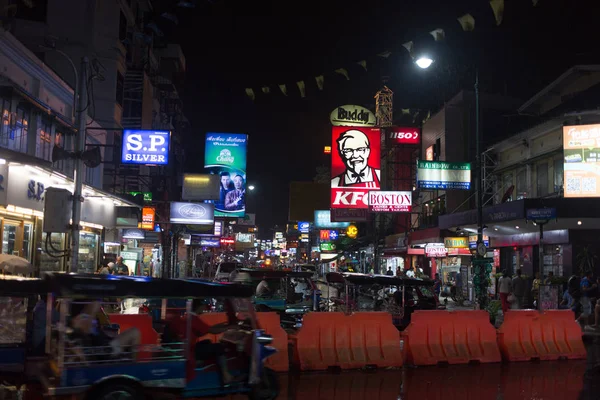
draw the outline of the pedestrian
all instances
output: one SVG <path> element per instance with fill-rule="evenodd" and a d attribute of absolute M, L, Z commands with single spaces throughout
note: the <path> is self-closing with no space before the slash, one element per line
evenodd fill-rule
<path fill-rule="evenodd" d="M 392 267 L 388 267 L 386 274 L 388 276 L 394 276 L 394 274 L 391 268 Z"/>
<path fill-rule="evenodd" d="M 505 313 L 510 309 L 510 305 L 508 301 L 508 297 L 512 292 L 512 281 L 509 275 L 507 269 L 502 271 L 503 276 L 499 279 L 498 284 L 498 289 L 500 296 L 502 307 L 503 313 Z"/>
<path fill-rule="evenodd" d="M 516 299 L 516 309 L 520 309 L 524 308 L 525 299 L 526 283 L 525 279 L 522 278 L 522 273 L 521 269 L 517 269 L 517 275 L 512 279 L 512 283 L 513 293 Z"/>
<path fill-rule="evenodd" d="M 441 293 L 441 285 L 442 285 L 439 273 L 435 273 L 434 284 L 434 291 L 438 299 Z"/>
<path fill-rule="evenodd" d="M 597 288 L 596 282 L 592 284 L 592 280 L 593 274 L 589 270 L 581 280 L 580 286 L 581 290 L 581 296 L 580 301 L 582 308 L 582 313 L 578 320 L 584 329 L 589 323 L 589 318 L 591 314 L 592 310 L 592 306 L 590 296 L 591 292 Z"/>
<path fill-rule="evenodd" d="M 113 274 L 120 275 L 124 275 L 128 276 L 130 275 L 128 266 L 124 263 L 124 258 L 120 256 L 117 258 L 117 262 L 114 268 Z"/>
<path fill-rule="evenodd" d="M 532 297 L 534 304 L 535 305 L 538 299 L 539 292 L 539 288 L 541 283 L 541 276 L 540 272 L 536 272 L 535 274 L 535 278 L 533 281 L 531 292 Z"/>
<path fill-rule="evenodd" d="M 544 281 L 544 285 L 552 285 L 554 277 L 554 275 L 553 271 L 549 271 L 551 272 L 548 272 L 548 276 L 547 277 Z"/>

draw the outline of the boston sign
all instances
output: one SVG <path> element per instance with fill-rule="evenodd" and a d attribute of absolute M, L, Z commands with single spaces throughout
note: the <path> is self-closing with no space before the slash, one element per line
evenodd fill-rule
<path fill-rule="evenodd" d="M 122 157 L 121 162 L 124 164 L 163 165 L 167 165 L 169 160 L 169 153 L 170 131 L 140 130 L 124 130 L 123 134 Z"/>
<path fill-rule="evenodd" d="M 408 191 L 369 191 L 369 211 L 374 212 L 410 212 L 412 207 L 412 192 Z"/>
<path fill-rule="evenodd" d="M 363 107 L 355 105 L 345 105 L 337 108 L 330 114 L 330 120 L 332 125 L 337 126 L 353 126 L 364 127 L 375 126 L 376 121 L 375 116 L 371 111 Z"/>

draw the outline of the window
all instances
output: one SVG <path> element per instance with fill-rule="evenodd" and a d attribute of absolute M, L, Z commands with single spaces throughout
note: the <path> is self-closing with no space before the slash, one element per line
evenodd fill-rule
<path fill-rule="evenodd" d="M 519 200 L 523 199 L 527 197 L 527 171 L 526 169 L 522 169 L 517 173 L 516 180 L 516 199 Z"/>
<path fill-rule="evenodd" d="M 44 118 L 41 118 L 40 123 L 38 129 L 36 143 L 36 157 L 41 158 L 48 161 L 51 161 L 52 145 L 52 125 L 50 121 Z"/>
<path fill-rule="evenodd" d="M 537 197 L 542 197 L 548 195 L 548 163 L 538 164 L 536 169 L 537 171 L 536 175 L 537 191 Z"/>
<path fill-rule="evenodd" d="M 56 131 L 54 141 L 54 145 L 62 148 L 68 151 L 72 151 L 73 145 L 73 136 L 66 136 L 64 132 Z M 71 177 L 73 176 L 73 160 L 69 159 L 61 160 L 54 163 L 54 167 L 59 171 L 65 175 Z"/>
<path fill-rule="evenodd" d="M 554 160 L 554 193 L 560 193 L 563 187 L 564 172 L 564 168 L 563 159 L 558 159 Z"/>
<path fill-rule="evenodd" d="M 116 101 L 119 105 L 123 106 L 124 92 L 124 77 L 118 70 L 117 72 L 116 93 Z"/>
<path fill-rule="evenodd" d="M 29 119 L 29 112 L 22 107 L 18 107 L 17 112 L 11 115 L 11 119 L 14 119 L 14 122 L 11 120 L 8 138 L 8 148 L 19 152 L 27 153 L 27 138 Z"/>
<path fill-rule="evenodd" d="M 503 196 L 509 193 L 509 188 L 513 187 L 513 175 L 514 174 L 510 173 L 509 174 L 505 174 L 503 178 Z M 514 193 L 510 193 L 511 194 L 507 197 L 506 201 L 512 201 L 514 197 Z"/>
<path fill-rule="evenodd" d="M 119 39 L 120 41 L 124 41 L 126 39 L 127 35 L 127 20 L 125 16 L 121 10 L 120 14 L 119 27 Z"/>
<path fill-rule="evenodd" d="M 2 98 L 0 101 L 2 116 L 2 122 L 0 134 L 0 146 L 4 147 L 8 147 L 10 131 L 11 114 L 10 113 L 10 101 Z"/>

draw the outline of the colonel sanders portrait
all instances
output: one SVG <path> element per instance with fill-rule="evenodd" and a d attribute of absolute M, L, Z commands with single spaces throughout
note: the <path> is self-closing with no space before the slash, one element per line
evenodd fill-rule
<path fill-rule="evenodd" d="M 373 168 L 368 165 L 369 159 L 371 152 L 369 139 L 366 134 L 356 129 L 352 129 L 341 134 L 337 139 L 337 150 L 346 168 L 343 173 L 333 178 L 331 182 L 331 187 L 348 187 L 352 186 L 359 187 L 367 187 L 380 188 L 380 170 Z"/>

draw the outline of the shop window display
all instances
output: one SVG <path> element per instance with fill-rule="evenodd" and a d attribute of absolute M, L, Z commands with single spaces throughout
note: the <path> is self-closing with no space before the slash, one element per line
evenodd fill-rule
<path fill-rule="evenodd" d="M 79 264 L 79 273 L 93 273 L 96 271 L 98 248 L 98 235 L 94 233 L 88 232 L 80 232 Z"/>

